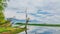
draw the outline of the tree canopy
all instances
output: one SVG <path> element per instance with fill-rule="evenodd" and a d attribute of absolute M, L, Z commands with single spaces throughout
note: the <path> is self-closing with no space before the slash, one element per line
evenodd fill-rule
<path fill-rule="evenodd" d="M 7 3 L 6 4 L 6 0 L 0 0 L 0 23 L 2 23 L 6 20 L 5 19 L 4 13 L 3 13 Z"/>

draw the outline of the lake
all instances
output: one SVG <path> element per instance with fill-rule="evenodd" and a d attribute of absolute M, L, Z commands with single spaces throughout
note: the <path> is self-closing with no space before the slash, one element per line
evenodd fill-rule
<path fill-rule="evenodd" d="M 41 26 L 28 26 L 28 34 L 60 34 L 60 27 L 53 27 Z M 25 34 L 25 32 L 20 32 L 22 33 L 18 33 L 21 34 Z"/>

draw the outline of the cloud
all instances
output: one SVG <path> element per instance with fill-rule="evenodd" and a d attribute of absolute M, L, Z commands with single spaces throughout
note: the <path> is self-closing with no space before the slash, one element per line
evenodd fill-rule
<path fill-rule="evenodd" d="M 8 5 L 5 12 L 5 16 L 7 17 L 11 17 L 16 16 L 17 19 L 25 19 L 25 10 L 26 10 L 28 14 L 28 16 L 30 19 L 31 20 L 35 20 L 39 22 L 40 23 L 54 23 L 52 22 L 56 23 L 60 23 L 59 19 L 60 21 L 59 17 L 60 19 L 60 0 L 10 0 L 10 2 L 8 2 Z M 26 9 L 27 7 L 27 10 Z"/>

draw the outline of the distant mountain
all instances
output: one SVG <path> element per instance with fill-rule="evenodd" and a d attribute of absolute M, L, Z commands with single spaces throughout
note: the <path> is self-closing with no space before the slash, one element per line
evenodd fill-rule
<path fill-rule="evenodd" d="M 26 21 L 27 20 L 22 20 L 14 18 L 8 18 L 6 19 L 11 19 L 11 22 L 16 23 L 25 23 Z M 29 23 L 35 23 L 39 21 L 36 20 L 29 20 Z"/>

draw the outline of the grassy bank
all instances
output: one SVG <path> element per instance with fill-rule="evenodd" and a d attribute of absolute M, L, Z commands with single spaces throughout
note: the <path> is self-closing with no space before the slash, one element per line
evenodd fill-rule
<path fill-rule="evenodd" d="M 9 34 L 16 34 L 21 32 L 25 30 L 25 28 L 19 28 L 7 27 L 8 28 L 1 27 L 0 30 L 0 34 L 4 34 L 2 33 L 6 34 L 4 33 Z"/>

